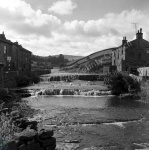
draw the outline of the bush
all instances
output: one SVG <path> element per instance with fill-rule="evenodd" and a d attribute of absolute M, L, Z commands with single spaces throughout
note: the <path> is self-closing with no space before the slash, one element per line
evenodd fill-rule
<path fill-rule="evenodd" d="M 32 73 L 29 78 L 30 78 L 30 82 L 32 83 L 36 83 L 40 82 L 40 78 L 37 74 L 33 73 Z"/>
<path fill-rule="evenodd" d="M 137 93 L 141 91 L 141 87 L 139 82 L 128 75 L 122 73 L 116 72 L 115 73 L 108 75 L 106 82 L 107 86 L 108 85 L 112 92 L 112 94 L 117 95 L 119 95 L 125 93 Z"/>
<path fill-rule="evenodd" d="M 29 85 L 30 81 L 29 77 L 25 76 L 18 75 L 16 78 L 17 87 L 20 87 Z"/>
<path fill-rule="evenodd" d="M 16 76 L 15 81 L 16 79 L 17 87 L 19 87 L 27 86 L 31 83 L 36 83 L 40 82 L 40 78 L 37 74 L 33 73 L 29 74 L 31 75 L 23 75 L 25 76 L 20 75 Z"/>
<path fill-rule="evenodd" d="M 8 95 L 8 91 L 5 89 L 0 89 L 0 100 L 4 100 L 7 95 Z"/>

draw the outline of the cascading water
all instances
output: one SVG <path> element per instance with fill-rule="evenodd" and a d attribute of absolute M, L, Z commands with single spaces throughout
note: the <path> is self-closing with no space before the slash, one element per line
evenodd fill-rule
<path fill-rule="evenodd" d="M 80 95 L 81 96 L 98 96 L 107 95 L 111 95 L 111 91 L 100 91 L 98 90 L 84 91 L 76 89 L 48 89 L 46 90 L 39 90 L 35 92 L 35 95 L 52 95 L 50 96 L 57 95 L 69 95 L 73 96 L 72 95 L 76 96 Z"/>

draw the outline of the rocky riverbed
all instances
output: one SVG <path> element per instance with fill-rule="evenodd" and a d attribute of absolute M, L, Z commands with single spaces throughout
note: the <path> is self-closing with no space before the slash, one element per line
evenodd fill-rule
<path fill-rule="evenodd" d="M 59 95 L 34 94 L 30 97 L 21 99 L 32 109 L 37 110 L 36 114 L 27 118 L 30 120 L 34 120 L 38 121 L 38 126 L 54 130 L 54 136 L 56 137 L 57 143 L 56 149 L 59 150 L 76 150 L 74 149 L 81 150 L 126 150 L 145 149 L 149 149 L 149 104 L 139 101 L 135 101 L 131 99 L 120 100 L 118 97 L 105 94 L 95 95 L 64 95 Z M 38 91 L 62 89 L 62 90 L 67 89 L 71 90 L 78 89 L 82 91 L 108 91 L 108 88 L 100 81 L 91 81 L 93 82 L 75 80 L 71 82 L 59 81 L 45 81 L 25 88 L 25 89 L 38 92 Z"/>
<path fill-rule="evenodd" d="M 49 129 L 53 128 L 57 142 L 57 149 L 94 149 L 110 149 L 114 150 L 125 149 L 131 150 L 139 148 L 144 149 L 148 147 L 149 135 L 149 116 L 148 105 L 140 102 L 134 101 L 121 101 L 121 103 L 117 97 L 103 96 L 105 97 L 88 97 L 58 96 L 39 96 L 35 97 L 23 98 L 28 104 L 32 108 L 36 110 L 40 110 L 34 117 L 30 117 L 30 120 L 36 120 L 39 122 L 38 125 Z"/>

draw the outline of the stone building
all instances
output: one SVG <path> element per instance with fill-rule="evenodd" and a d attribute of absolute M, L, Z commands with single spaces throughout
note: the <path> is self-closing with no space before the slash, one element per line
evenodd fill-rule
<path fill-rule="evenodd" d="M 1 34 L 0 35 L 0 64 L 3 64 L 4 66 L 4 71 L 31 71 L 31 52 L 27 50 L 20 45 L 19 46 L 18 42 L 14 42 L 14 43 L 11 41 L 7 39 L 6 38 L 4 32 Z"/>
<path fill-rule="evenodd" d="M 145 67 L 149 66 L 149 42 L 143 39 L 143 35 L 142 30 L 141 28 L 136 34 L 136 39 L 132 41 L 128 42 L 127 41 L 125 36 L 122 41 L 122 45 L 118 47 L 112 51 L 112 66 L 116 66 L 117 71 L 130 71 L 132 69 L 137 70 L 137 68 L 144 67 Z"/>

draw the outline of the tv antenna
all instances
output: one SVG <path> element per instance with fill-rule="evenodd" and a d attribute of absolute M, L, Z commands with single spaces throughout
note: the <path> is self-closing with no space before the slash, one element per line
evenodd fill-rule
<path fill-rule="evenodd" d="M 131 23 L 135 29 L 135 33 L 137 33 L 137 29 L 138 23 Z"/>

